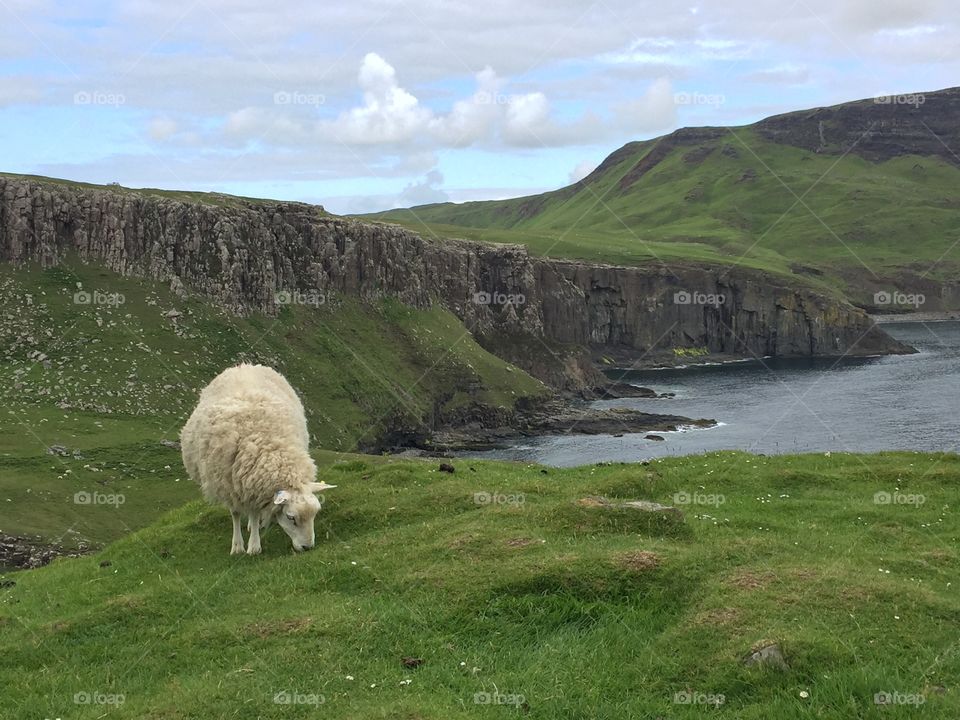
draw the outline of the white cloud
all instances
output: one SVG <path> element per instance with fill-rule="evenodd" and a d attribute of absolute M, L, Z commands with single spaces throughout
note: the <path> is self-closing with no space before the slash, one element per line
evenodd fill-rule
<path fill-rule="evenodd" d="M 807 83 L 810 79 L 810 71 L 808 67 L 785 63 L 773 67 L 757 70 L 743 75 L 743 79 L 751 82 L 766 83 L 777 85 L 797 85 Z"/>
<path fill-rule="evenodd" d="M 447 117 L 433 118 L 430 128 L 444 144 L 454 147 L 462 147 L 467 146 L 487 136 L 496 124 L 499 116 L 498 103 L 502 82 L 488 65 L 476 75 L 477 89 L 470 98 L 456 101 Z"/>
<path fill-rule="evenodd" d="M 166 117 L 157 117 L 150 121 L 147 128 L 148 135 L 154 140 L 161 142 L 165 141 L 172 137 L 178 130 L 178 124 L 173 120 Z"/>
<path fill-rule="evenodd" d="M 420 105 L 416 97 L 398 85 L 395 69 L 376 53 L 369 53 L 364 57 L 359 74 L 359 83 L 363 92 L 364 104 L 341 115 L 332 128 L 342 141 L 353 144 L 399 143 L 410 140 L 430 122 L 432 113 Z"/>
<path fill-rule="evenodd" d="M 12 105 L 28 105 L 38 102 L 42 97 L 38 83 L 30 77 L 0 76 L 0 107 Z"/>
<path fill-rule="evenodd" d="M 447 193 L 440 188 L 443 182 L 443 175 L 436 168 L 427 173 L 423 179 L 407 185 L 399 195 L 399 206 L 413 206 L 447 201 L 449 197 Z"/>
<path fill-rule="evenodd" d="M 583 160 L 576 165 L 571 171 L 568 176 L 568 180 L 570 184 L 576 183 L 584 178 L 596 169 L 598 163 L 591 160 Z"/>
<path fill-rule="evenodd" d="M 271 107 L 250 106 L 229 113 L 222 127 L 223 137 L 235 144 L 267 142 L 286 147 L 327 144 L 333 141 L 352 146 L 384 146 L 416 153 L 424 148 L 460 148 L 474 145 L 528 147 L 545 147 L 592 144 L 604 141 L 624 128 L 620 117 L 605 121 L 596 112 L 585 112 L 570 119 L 561 119 L 544 92 L 506 93 L 507 82 L 488 67 L 474 75 L 475 89 L 470 96 L 454 101 L 448 113 L 438 113 L 423 105 L 416 95 L 399 84 L 397 70 L 381 56 L 370 52 L 363 60 L 357 77 L 364 101 L 331 119 L 322 117 L 323 104 L 311 105 L 285 102 Z M 661 127 L 660 86 L 670 81 L 656 81 L 639 101 L 644 104 L 645 114 L 658 118 L 654 123 L 628 123 L 627 127 Z"/>
<path fill-rule="evenodd" d="M 619 121 L 620 126 L 627 132 L 633 135 L 661 131 L 674 126 L 677 120 L 677 112 L 672 83 L 668 78 L 660 78 L 650 85 L 645 93 L 637 99 L 623 103 L 618 107 Z"/>

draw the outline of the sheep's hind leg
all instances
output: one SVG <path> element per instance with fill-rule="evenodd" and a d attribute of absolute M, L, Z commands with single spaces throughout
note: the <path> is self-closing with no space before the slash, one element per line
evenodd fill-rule
<path fill-rule="evenodd" d="M 258 513 L 251 513 L 248 518 L 249 536 L 247 548 L 247 554 L 253 555 L 261 552 L 259 517 Z"/>
<path fill-rule="evenodd" d="M 231 511 L 231 515 L 233 523 L 233 534 L 231 550 L 231 554 L 242 554 L 244 551 L 244 543 L 241 526 L 241 515 L 239 512 Z"/>

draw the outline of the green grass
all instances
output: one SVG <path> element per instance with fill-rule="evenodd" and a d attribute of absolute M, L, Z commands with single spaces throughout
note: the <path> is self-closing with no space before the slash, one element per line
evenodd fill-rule
<path fill-rule="evenodd" d="M 904 156 L 876 164 L 856 155 L 818 154 L 766 140 L 750 128 L 733 128 L 728 135 L 672 148 L 659 157 L 656 142 L 633 143 L 616 152 L 608 163 L 582 183 L 538 196 L 499 201 L 431 205 L 377 214 L 373 217 L 398 222 L 421 232 L 499 242 L 521 242 L 539 254 L 632 265 L 651 261 L 731 263 L 789 275 L 804 266 L 797 282 L 830 284 L 862 302 L 870 302 L 865 284 L 888 281 L 906 270 L 938 280 L 950 280 L 960 268 L 960 256 L 953 244 L 960 235 L 960 169 L 934 157 Z M 629 183 L 630 171 L 645 158 L 653 158 L 646 173 Z"/>
<path fill-rule="evenodd" d="M 736 452 L 656 461 L 647 466 L 616 464 L 559 470 L 516 464 L 457 461 L 454 476 L 437 472 L 435 462 L 324 455 L 322 477 L 336 485 L 318 519 L 318 549 L 297 557 L 278 528 L 269 530 L 262 557 L 229 556 L 230 524 L 226 511 L 193 501 L 91 557 L 58 561 L 46 568 L 10 575 L 17 585 L 0 590 L 0 666 L 5 698 L 0 716 L 7 717 L 328 718 L 613 718 L 718 716 L 726 718 L 913 717 L 922 712 L 910 706 L 875 707 L 874 692 L 925 693 L 924 716 L 960 716 L 960 663 L 955 630 L 960 619 L 957 516 L 952 511 L 958 488 L 960 456 L 907 454 L 757 457 Z M 586 495 L 671 501 L 677 492 L 724 496 L 721 506 L 687 505 L 681 522 L 576 504 Z M 785 671 L 744 667 L 740 660 L 761 640 L 779 641 L 791 666 Z M 676 692 L 724 695 L 718 708 L 673 703 Z M 874 504 L 875 492 L 925 495 L 922 505 Z M 74 704 L 77 692 L 124 696 L 120 706 Z M 523 697 L 524 706 L 475 704 L 478 692 Z M 319 706 L 274 704 L 284 691 L 323 703 Z M 511 502 L 478 504 L 474 493 L 502 494 Z M 159 470 L 166 456 L 143 458 L 142 467 Z M 418 669 L 403 668 L 403 657 L 422 658 Z"/>

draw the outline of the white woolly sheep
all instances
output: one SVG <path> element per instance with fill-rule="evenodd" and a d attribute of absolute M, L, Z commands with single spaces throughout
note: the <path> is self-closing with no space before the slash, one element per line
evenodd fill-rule
<path fill-rule="evenodd" d="M 199 484 L 207 501 L 224 505 L 231 511 L 233 523 L 232 555 L 245 552 L 240 516 L 247 515 L 249 537 L 246 553 L 261 553 L 260 530 L 266 528 L 274 517 L 290 538 L 296 551 L 311 549 L 315 545 L 314 519 L 322 504 L 313 494 L 336 486 L 315 481 L 316 467 L 308 452 L 309 439 L 303 406 L 295 392 L 283 376 L 268 366 L 242 364 L 223 371 L 202 390 L 198 404 L 180 433 L 183 462 L 187 472 Z"/>

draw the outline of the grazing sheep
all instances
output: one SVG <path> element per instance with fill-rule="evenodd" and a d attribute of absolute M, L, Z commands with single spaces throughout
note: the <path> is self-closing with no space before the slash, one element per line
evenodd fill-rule
<path fill-rule="evenodd" d="M 241 516 L 247 515 L 249 537 L 246 553 L 261 553 L 260 530 L 266 528 L 274 517 L 290 538 L 296 551 L 311 549 L 315 544 L 314 519 L 322 504 L 313 494 L 336 486 L 315 481 L 317 468 L 308 453 L 309 438 L 303 407 L 293 388 L 277 371 L 265 366 L 243 364 L 223 371 L 201 392 L 199 402 L 180 434 L 183 463 L 190 477 L 199 483 L 206 500 L 225 505 L 231 512 L 234 527 L 231 554 L 244 553 Z"/>

